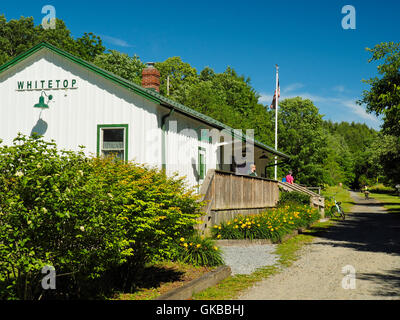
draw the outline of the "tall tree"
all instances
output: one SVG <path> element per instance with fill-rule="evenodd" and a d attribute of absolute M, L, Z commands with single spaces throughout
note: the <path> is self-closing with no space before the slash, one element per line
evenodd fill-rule
<path fill-rule="evenodd" d="M 380 63 L 377 67 L 379 76 L 364 81 L 370 85 L 370 89 L 363 92 L 363 96 L 359 103 L 366 105 L 368 112 L 383 116 L 383 124 L 382 131 L 384 135 L 380 141 L 376 141 L 375 147 L 377 148 L 375 152 L 379 155 L 376 159 L 382 163 L 385 174 L 390 182 L 395 183 L 400 183 L 400 149 L 398 148 L 400 133 L 400 43 L 389 42 L 385 42 L 375 46 L 373 49 L 366 48 L 372 55 L 369 62 L 376 62 Z"/>
<path fill-rule="evenodd" d="M 56 18 L 56 29 L 45 29 L 40 25 L 35 26 L 32 16 L 28 18 L 22 17 L 18 20 L 13 20 L 7 21 L 4 15 L 0 15 L 0 65 L 31 48 L 41 42 L 45 41 L 57 47 L 75 55 L 87 61 L 92 62 L 97 55 L 104 52 L 106 48 L 103 46 L 101 38 L 91 33 L 86 33 L 78 39 L 74 39 L 62 20 Z"/>
<path fill-rule="evenodd" d="M 292 156 L 290 165 L 283 166 L 282 170 L 292 170 L 295 178 L 298 183 L 309 185 L 319 185 L 325 182 L 326 178 L 326 173 L 324 169 L 324 161 L 327 156 L 327 138 L 322 126 L 323 121 L 318 109 L 311 100 L 298 97 L 283 100 L 280 104 L 279 117 L 279 148 Z"/>
<path fill-rule="evenodd" d="M 183 104 L 182 98 L 186 94 L 185 90 L 198 82 L 198 77 L 197 70 L 187 63 L 183 62 L 180 57 L 172 57 L 163 62 L 156 63 L 155 66 L 159 71 L 161 76 L 160 81 L 160 93 L 167 96 L 169 91 L 169 97 Z M 169 90 L 167 89 L 168 77 L 169 79 Z"/>
<path fill-rule="evenodd" d="M 145 67 L 144 63 L 140 61 L 139 57 L 135 55 L 131 57 L 126 54 L 113 50 L 108 53 L 102 53 L 97 55 L 94 60 L 94 64 L 125 79 L 135 83 L 141 86 L 142 72 Z"/>
<path fill-rule="evenodd" d="M 364 81 L 370 85 L 370 89 L 364 91 L 362 99 L 358 102 L 361 104 L 366 104 L 368 112 L 378 115 L 383 115 L 384 124 L 383 125 L 383 133 L 400 136 L 400 43 L 386 42 L 377 45 L 372 49 L 367 48 L 367 51 L 371 52 L 372 56 L 368 62 L 380 62 L 377 68 L 380 77 L 375 77 Z"/>

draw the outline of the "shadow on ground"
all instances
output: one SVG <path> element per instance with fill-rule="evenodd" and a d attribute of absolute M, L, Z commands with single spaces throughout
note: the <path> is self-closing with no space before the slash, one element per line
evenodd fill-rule
<path fill-rule="evenodd" d="M 392 255 L 396 255 L 400 257 L 400 214 L 399 209 L 382 211 L 382 204 L 378 203 L 374 200 L 369 201 L 356 197 L 354 200 L 355 208 L 355 213 L 348 214 L 345 221 L 339 221 L 332 227 L 326 230 L 322 229 L 317 231 L 317 236 L 325 241 L 319 242 L 317 239 L 314 243 L 336 247 L 340 246 L 360 251 L 380 252 Z M 378 284 L 380 289 L 374 294 L 387 297 L 398 296 L 400 289 L 400 269 L 388 270 L 384 272 L 357 274 L 358 279 L 372 280 Z"/>
<path fill-rule="evenodd" d="M 400 279 L 400 269 L 396 269 L 394 270 L 390 270 L 385 273 L 369 273 L 357 274 L 357 278 L 363 280 L 367 280 L 372 281 L 378 284 L 380 288 L 373 294 L 385 297 L 399 297 Z"/>
<path fill-rule="evenodd" d="M 347 216 L 345 221 L 338 221 L 336 225 L 332 227 L 327 231 L 318 233 L 319 237 L 333 241 L 322 243 L 327 245 L 347 247 L 362 251 L 382 252 L 390 254 L 395 254 L 400 255 L 400 215 L 396 214 L 382 213 L 359 212 Z"/>

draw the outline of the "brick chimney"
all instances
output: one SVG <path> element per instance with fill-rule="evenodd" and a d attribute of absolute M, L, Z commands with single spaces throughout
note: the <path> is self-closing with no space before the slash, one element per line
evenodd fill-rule
<path fill-rule="evenodd" d="M 158 93 L 160 90 L 160 72 L 153 66 L 156 65 L 152 62 L 149 62 L 144 70 L 143 69 L 142 76 L 142 87 L 156 90 Z"/>

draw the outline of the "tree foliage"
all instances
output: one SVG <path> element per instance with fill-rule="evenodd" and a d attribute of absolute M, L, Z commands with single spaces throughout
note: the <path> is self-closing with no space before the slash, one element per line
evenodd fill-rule
<path fill-rule="evenodd" d="M 366 104 L 368 112 L 378 115 L 383 115 L 384 119 L 383 130 L 384 133 L 393 135 L 400 136 L 400 43 L 389 42 L 378 44 L 372 49 L 367 48 L 367 51 L 371 52 L 372 56 L 368 62 L 382 62 L 377 68 L 380 77 L 374 77 L 364 82 L 370 85 L 370 90 L 364 91 L 362 100 L 359 102 L 362 104 Z"/>
<path fill-rule="evenodd" d="M 115 50 L 111 50 L 110 52 L 106 53 L 101 53 L 97 55 L 94 59 L 93 63 L 100 67 L 121 77 L 136 84 L 141 85 L 142 72 L 145 67 L 144 63 L 140 61 L 139 57 L 135 55 L 131 58 L 128 54 L 121 53 Z"/>
<path fill-rule="evenodd" d="M 0 299 L 36 299 L 43 294 L 53 294 L 59 298 L 80 298 L 97 296 L 102 293 L 95 280 L 116 268 L 124 266 L 125 273 L 118 273 L 117 279 L 125 280 L 147 262 L 173 257 L 181 237 L 189 237 L 193 235 L 201 204 L 193 191 L 188 190 L 182 178 L 168 177 L 161 171 L 135 164 L 111 159 L 87 159 L 82 152 L 59 151 L 55 144 L 35 138 L 27 138 L 20 135 L 14 141 L 13 146 L 0 146 Z M 57 272 L 57 290 L 53 292 L 43 292 L 40 281 L 43 277 L 40 270 L 45 266 L 52 266 Z"/>
<path fill-rule="evenodd" d="M 323 119 L 319 112 L 318 108 L 310 100 L 297 97 L 296 98 L 286 99 L 280 103 L 279 122 L 279 138 L 281 149 L 291 155 L 291 159 L 290 164 L 286 166 L 286 172 L 291 169 L 298 183 L 309 185 L 321 185 L 324 181 L 324 173 L 323 164 L 327 154 L 327 146 L 325 134 L 322 128 Z"/>
<path fill-rule="evenodd" d="M 91 33 L 85 33 L 81 38 L 74 39 L 62 20 L 56 18 L 56 29 L 45 29 L 40 25 L 35 26 L 34 21 L 32 17 L 22 17 L 18 20 L 11 20 L 7 21 L 4 15 L 0 15 L 0 65 L 44 41 L 79 57 L 89 62 L 93 62 L 94 58 L 105 51 L 101 38 Z"/>
<path fill-rule="evenodd" d="M 400 43 L 390 42 L 386 42 L 376 45 L 373 49 L 366 48 L 371 54 L 370 63 L 379 63 L 377 67 L 378 75 L 365 81 L 370 86 L 369 90 L 364 91 L 362 100 L 359 101 L 360 104 L 365 104 L 368 112 L 383 116 L 382 136 L 374 142 L 372 155 L 375 161 L 382 164 L 382 168 L 386 179 L 389 183 L 396 184 L 400 183 L 400 152 L 398 145 L 400 134 Z"/>
<path fill-rule="evenodd" d="M 368 159 L 376 159 L 372 145 L 376 147 L 377 133 L 365 125 L 344 122 L 334 123 L 324 120 L 317 107 L 310 101 L 299 97 L 281 101 L 279 120 L 279 149 L 291 155 L 293 160 L 287 165 L 279 167 L 279 175 L 284 176 L 289 169 L 293 170 L 297 182 L 304 184 L 337 184 L 341 182 L 350 186 L 359 186 L 361 180 L 373 181 L 386 175 L 378 161 L 372 166 Z M 239 74 L 229 65 L 224 72 L 218 73 L 208 66 L 199 72 L 179 57 L 172 57 L 155 64 L 161 75 L 160 93 L 232 127 L 244 130 L 253 129 L 257 140 L 271 146 L 274 145 L 275 112 L 259 103 L 259 95 L 252 86 L 250 78 Z M 0 65 L 42 41 L 46 41 L 123 78 L 140 85 L 142 71 L 145 65 L 137 55 L 132 56 L 113 50 L 109 51 L 103 46 L 101 38 L 91 33 L 85 33 L 80 38 L 74 39 L 62 20 L 57 20 L 56 30 L 44 30 L 41 25 L 35 26 L 32 18 L 23 18 L 8 21 L 3 14 L 0 18 Z M 371 86 L 370 91 L 364 92 L 362 103 L 366 104 L 368 111 L 383 115 L 385 120 L 384 134 L 399 136 L 399 85 L 400 45 L 395 43 L 383 43 L 369 50 L 372 54 L 371 62 L 383 62 L 378 67 L 380 78 L 376 77 L 367 81 Z M 169 90 L 166 88 L 169 77 Z M 273 177 L 271 168 L 269 177 Z"/>

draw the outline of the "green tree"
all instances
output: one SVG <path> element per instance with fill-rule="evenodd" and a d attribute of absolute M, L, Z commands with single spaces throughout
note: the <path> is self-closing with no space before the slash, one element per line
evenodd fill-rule
<path fill-rule="evenodd" d="M 400 180 L 400 151 L 398 147 L 398 139 L 400 136 L 400 43 L 390 42 L 384 42 L 371 49 L 366 48 L 372 55 L 368 62 L 381 63 L 377 65 L 378 75 L 365 81 L 370 86 L 369 90 L 365 90 L 359 104 L 365 104 L 368 112 L 383 116 L 383 121 L 382 132 L 384 135 L 379 141 L 375 141 L 374 146 L 376 155 L 375 160 L 381 163 L 388 181 L 392 183 L 398 183 Z"/>
<path fill-rule="evenodd" d="M 383 182 L 394 186 L 400 183 L 400 172 L 399 168 L 400 158 L 400 138 L 395 136 L 380 134 L 373 142 L 370 148 L 365 152 L 369 154 L 368 163 L 368 169 L 376 174 L 382 178 Z M 368 174 L 366 176 L 368 179 Z"/>
<path fill-rule="evenodd" d="M 383 115 L 384 124 L 383 125 L 383 132 L 386 134 L 391 134 L 396 136 L 400 136 L 400 74 L 399 70 L 400 66 L 400 43 L 389 42 L 385 42 L 377 45 L 372 49 L 367 48 L 367 51 L 371 52 L 372 56 L 368 62 L 381 62 L 377 68 L 380 77 L 374 77 L 364 82 L 370 85 L 370 89 L 363 92 L 363 98 L 358 103 L 365 104 L 368 112 L 378 115 Z"/>
<path fill-rule="evenodd" d="M 235 111 L 240 113 L 242 117 L 250 114 L 254 106 L 258 104 L 259 95 L 255 91 L 250 84 L 250 78 L 246 78 L 243 76 L 239 76 L 233 68 L 227 67 L 224 73 L 217 74 L 213 80 L 213 83 L 216 89 L 221 92 L 224 92 L 225 103 L 233 108 Z"/>
<path fill-rule="evenodd" d="M 86 33 L 80 38 L 74 39 L 62 20 L 56 18 L 56 29 L 45 29 L 40 25 L 35 26 L 34 21 L 32 17 L 22 17 L 18 20 L 13 20 L 7 21 L 4 15 L 0 15 L 0 64 L 4 64 L 11 59 L 24 52 L 43 41 L 47 42 L 55 46 L 79 57 L 87 61 L 92 62 L 97 55 L 105 51 L 101 38 L 91 33 Z"/>
<path fill-rule="evenodd" d="M 167 83 L 167 79 L 169 76 L 169 97 L 183 104 L 182 97 L 185 96 L 185 91 L 194 84 L 198 82 L 198 77 L 196 69 L 190 66 L 190 64 L 183 62 L 180 57 L 172 57 L 163 62 L 156 63 L 155 66 L 160 72 L 160 93 L 168 97 Z"/>
<path fill-rule="evenodd" d="M 325 182 L 326 177 L 326 173 L 324 169 L 324 161 L 327 156 L 327 137 L 322 125 L 323 121 L 318 109 L 311 100 L 295 97 L 297 98 L 285 99 L 280 103 L 279 116 L 279 148 L 292 156 L 290 165 L 286 165 L 281 168 L 285 172 L 292 170 L 297 183 L 309 185 L 319 185 Z"/>
<path fill-rule="evenodd" d="M 352 154 L 348 145 L 344 137 L 338 134 L 333 134 L 327 133 L 327 141 L 328 151 L 324 166 L 326 170 L 327 178 L 325 182 L 330 185 L 336 185 L 340 183 L 349 186 L 353 184 L 355 178 L 354 165 L 354 160 Z"/>
<path fill-rule="evenodd" d="M 145 67 L 144 63 L 140 61 L 139 57 L 135 55 L 131 57 L 126 54 L 113 50 L 108 53 L 104 53 L 98 54 L 94 60 L 94 64 L 125 79 L 135 83 L 141 86 L 142 72 Z"/>
<path fill-rule="evenodd" d="M 330 163 L 330 174 L 338 174 L 332 167 L 334 161 L 340 168 L 340 169 L 346 178 L 346 182 L 340 181 L 354 188 L 360 188 L 360 176 L 367 177 L 362 179 L 366 179 L 377 180 L 380 171 L 374 171 L 370 165 L 369 160 L 371 157 L 371 145 L 376 138 L 378 133 L 364 124 L 343 122 L 339 123 L 334 123 L 330 121 L 324 121 L 324 127 L 335 139 L 329 142 L 330 155 L 327 159 L 327 164 Z M 338 148 L 337 141 L 340 141 L 341 148 Z M 334 155 L 340 154 L 339 158 Z M 334 184 L 337 184 L 337 180 Z"/>

